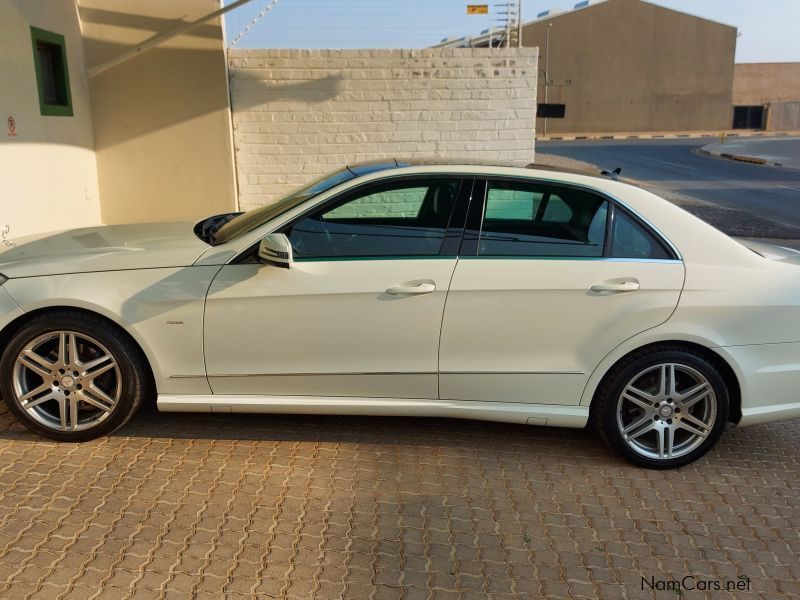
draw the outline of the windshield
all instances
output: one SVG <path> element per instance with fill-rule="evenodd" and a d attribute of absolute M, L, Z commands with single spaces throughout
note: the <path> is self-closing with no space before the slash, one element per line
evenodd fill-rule
<path fill-rule="evenodd" d="M 347 168 L 326 175 L 295 191 L 274 203 L 241 214 L 226 222 L 210 236 L 212 245 L 219 245 L 232 240 L 241 235 L 254 230 L 284 212 L 289 210 L 345 181 L 355 178 L 355 174 Z"/>

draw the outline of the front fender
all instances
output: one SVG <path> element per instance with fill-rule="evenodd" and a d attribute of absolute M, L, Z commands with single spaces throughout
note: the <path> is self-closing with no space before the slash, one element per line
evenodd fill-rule
<path fill-rule="evenodd" d="M 21 310 L 26 313 L 48 309 L 70 307 L 94 312 L 112 321 L 129 333 L 142 349 L 150 363 L 159 393 L 211 393 L 205 375 L 202 336 L 203 310 L 208 287 L 219 267 L 189 267 L 86 273 L 11 279 L 4 286 Z"/>

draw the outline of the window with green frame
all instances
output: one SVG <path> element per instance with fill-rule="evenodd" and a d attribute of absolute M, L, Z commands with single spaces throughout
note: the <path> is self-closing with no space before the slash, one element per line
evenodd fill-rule
<path fill-rule="evenodd" d="M 73 116 L 65 41 L 64 36 L 36 28 L 31 26 L 31 33 L 41 115 L 46 116 Z"/>

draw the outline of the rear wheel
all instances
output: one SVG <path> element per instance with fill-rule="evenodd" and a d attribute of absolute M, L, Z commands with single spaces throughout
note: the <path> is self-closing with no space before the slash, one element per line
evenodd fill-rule
<path fill-rule="evenodd" d="M 728 392 L 723 378 L 715 366 L 701 354 L 682 348 L 663 347 L 633 354 L 611 371 L 601 384 L 593 411 L 597 427 L 605 441 L 632 463 L 649 468 L 672 468 L 689 464 L 703 455 L 714 445 L 721 435 L 728 417 Z"/>
<path fill-rule="evenodd" d="M 128 337 L 100 317 L 71 311 L 60 311 L 35 318 L 14 335 L 0 360 L 0 392 L 9 408 L 19 421 L 34 432 L 58 441 L 86 441 L 108 434 L 127 422 L 142 402 L 148 387 L 146 366 L 140 350 Z"/>

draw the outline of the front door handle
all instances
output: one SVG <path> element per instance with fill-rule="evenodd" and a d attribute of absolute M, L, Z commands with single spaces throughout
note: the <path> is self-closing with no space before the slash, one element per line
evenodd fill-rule
<path fill-rule="evenodd" d="M 640 289 L 640 284 L 636 279 L 619 282 L 604 282 L 595 284 L 590 287 L 590 291 L 596 293 L 605 295 L 621 293 L 633 292 Z"/>
<path fill-rule="evenodd" d="M 386 290 L 386 293 L 392 295 L 414 295 L 425 294 L 433 292 L 437 289 L 434 283 L 420 283 L 415 285 L 407 285 L 399 284 L 391 287 Z"/>

